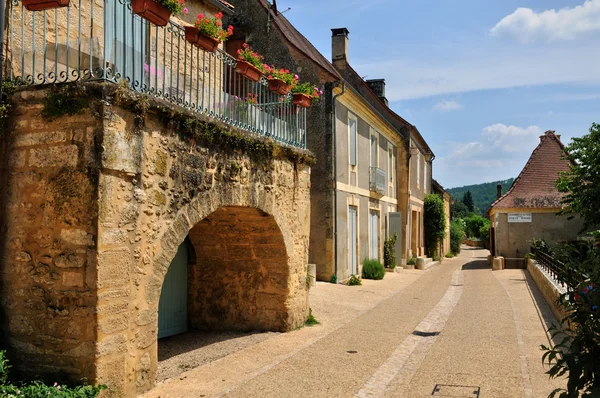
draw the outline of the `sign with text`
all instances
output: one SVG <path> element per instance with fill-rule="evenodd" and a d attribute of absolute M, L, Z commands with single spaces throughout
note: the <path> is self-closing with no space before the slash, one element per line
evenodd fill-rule
<path fill-rule="evenodd" d="M 508 223 L 531 223 L 532 221 L 532 214 L 530 213 L 508 213 Z"/>

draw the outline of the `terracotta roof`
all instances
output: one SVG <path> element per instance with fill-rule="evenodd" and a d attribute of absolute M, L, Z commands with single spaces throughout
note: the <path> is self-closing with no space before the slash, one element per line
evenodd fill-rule
<path fill-rule="evenodd" d="M 319 66 L 331 75 L 336 80 L 341 80 L 341 76 L 331 63 L 311 44 L 309 40 L 305 37 L 280 13 L 275 14 L 271 8 L 271 5 L 265 0 L 258 0 L 261 5 L 271 14 L 271 19 L 274 24 L 286 39 L 299 51 L 315 62 Z"/>
<path fill-rule="evenodd" d="M 556 183 L 560 173 L 569 170 L 570 161 L 564 158 L 565 154 L 564 146 L 554 131 L 547 131 L 540 139 L 540 143 L 534 151 L 520 174 L 506 194 L 492 204 L 491 208 L 561 208 L 561 200 L 564 195 L 557 190 Z"/>

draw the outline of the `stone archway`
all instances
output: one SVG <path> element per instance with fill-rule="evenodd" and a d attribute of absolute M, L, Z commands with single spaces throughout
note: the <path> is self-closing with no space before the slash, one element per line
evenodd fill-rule
<path fill-rule="evenodd" d="M 289 268 L 287 252 L 281 231 L 274 217 L 255 208 L 245 207 L 223 207 L 211 214 L 191 229 L 189 235 L 196 253 L 196 264 L 190 267 L 189 280 L 189 323 L 193 329 L 231 330 L 256 330 L 285 331 L 288 327 L 288 310 L 287 305 Z"/>

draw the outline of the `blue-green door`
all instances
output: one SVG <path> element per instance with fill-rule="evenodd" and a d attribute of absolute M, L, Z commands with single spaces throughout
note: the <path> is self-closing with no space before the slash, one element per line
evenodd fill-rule
<path fill-rule="evenodd" d="M 188 265 L 187 244 L 187 239 L 180 246 L 175 257 L 171 263 L 163 284 L 159 303 L 158 320 L 158 338 L 166 337 L 186 332 L 187 328 L 187 269 Z"/>

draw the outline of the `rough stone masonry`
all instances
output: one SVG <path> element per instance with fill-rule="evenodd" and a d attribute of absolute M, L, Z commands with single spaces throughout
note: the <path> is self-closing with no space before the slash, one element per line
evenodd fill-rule
<path fill-rule="evenodd" d="M 49 91 L 30 89 L 15 94 L 12 116 L 4 130 L 0 153 L 1 202 L 0 213 L 0 340 L 23 376 L 66 377 L 75 382 L 85 377 L 92 383 L 107 383 L 113 396 L 130 397 L 153 387 L 157 367 L 157 314 L 163 279 L 179 245 L 189 236 L 197 256 L 190 268 L 189 287 L 190 325 L 197 328 L 289 331 L 302 325 L 308 315 L 307 274 L 310 168 L 286 156 L 256 157 L 252 153 L 200 145 L 194 137 L 186 136 L 148 108 L 141 128 L 136 112 L 106 99 L 94 102 L 79 114 L 46 120 L 41 115 Z"/>

